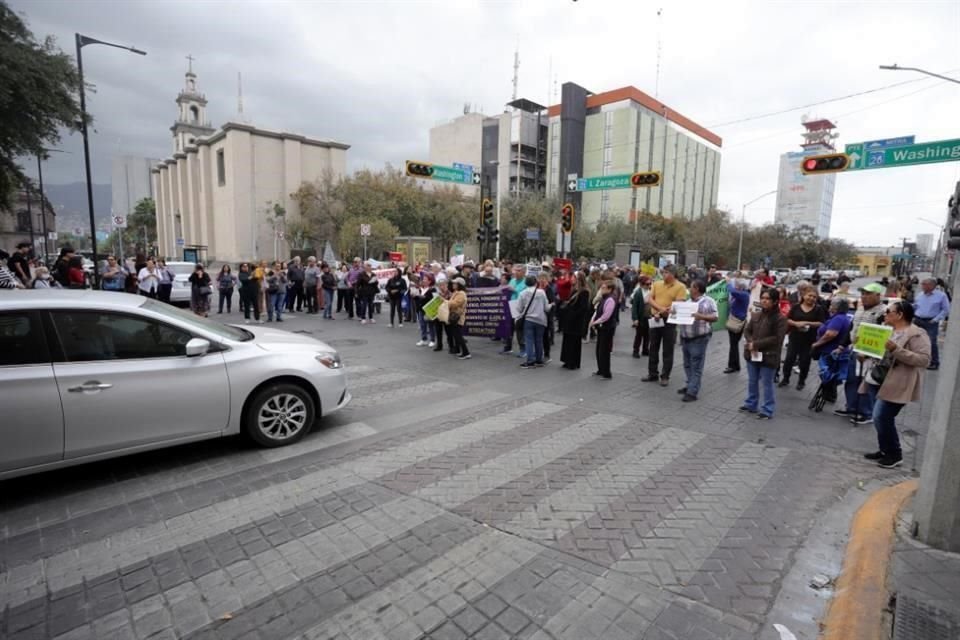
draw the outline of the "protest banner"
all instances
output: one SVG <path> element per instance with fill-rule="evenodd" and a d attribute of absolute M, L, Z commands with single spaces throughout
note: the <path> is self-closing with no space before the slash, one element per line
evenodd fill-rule
<path fill-rule="evenodd" d="M 640 270 L 642 274 L 652 278 L 656 273 L 656 267 L 652 263 L 644 262 L 640 266 Z"/>
<path fill-rule="evenodd" d="M 718 320 L 712 324 L 713 331 L 720 331 L 725 330 L 727 321 L 729 314 L 729 300 L 727 288 L 727 281 L 721 280 L 712 285 L 708 286 L 705 295 L 712 298 L 716 304 L 718 311 Z"/>
<path fill-rule="evenodd" d="M 893 329 L 891 326 L 883 325 L 877 325 L 862 323 L 857 330 L 857 337 L 853 347 L 854 352 L 862 354 L 873 358 L 882 359 L 886 351 L 886 342 L 890 339 Z"/>
<path fill-rule="evenodd" d="M 435 320 L 437 315 L 437 311 L 444 301 L 440 296 L 436 295 L 428 301 L 423 307 L 424 316 L 431 321 Z"/>
<path fill-rule="evenodd" d="M 504 338 L 510 334 L 510 315 L 507 307 L 510 295 L 509 290 L 502 290 L 498 288 L 469 288 L 467 292 L 467 304 L 465 316 L 464 334 L 472 336 Z"/>

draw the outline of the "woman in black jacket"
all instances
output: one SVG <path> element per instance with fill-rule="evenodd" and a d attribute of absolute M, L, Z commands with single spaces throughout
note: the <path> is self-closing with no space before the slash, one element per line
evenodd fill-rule
<path fill-rule="evenodd" d="M 249 264 L 245 262 L 240 264 L 238 271 L 238 275 L 240 298 L 240 306 L 245 318 L 245 322 L 249 324 L 251 311 L 253 312 L 255 321 L 260 323 L 260 312 L 258 303 L 259 291 L 259 287 L 257 281 L 252 278 L 252 271 Z"/>
<path fill-rule="evenodd" d="M 586 336 L 587 326 L 592 309 L 590 293 L 584 272 L 578 272 L 571 294 L 564 306 L 564 327 L 561 350 L 561 360 L 565 369 L 579 369 L 581 365 L 582 340 Z"/>
<path fill-rule="evenodd" d="M 364 263 L 364 269 L 358 276 L 356 282 L 357 293 L 360 303 L 360 312 L 361 324 L 371 323 L 374 324 L 377 322 L 373 319 L 374 305 L 374 299 L 379 290 L 379 280 L 373 272 L 372 267 L 369 263 Z"/>
<path fill-rule="evenodd" d="M 194 313 L 201 317 L 207 317 L 210 307 L 210 300 L 212 293 L 210 276 L 205 270 L 202 264 L 197 264 L 193 273 L 188 277 L 191 284 L 191 308 Z"/>
<path fill-rule="evenodd" d="M 394 274 L 387 282 L 385 287 L 390 306 L 390 327 L 394 328 L 394 316 L 396 316 L 400 327 L 403 327 L 403 316 L 401 310 L 401 305 L 403 296 L 407 289 L 407 284 L 400 272 L 397 268 Z"/>

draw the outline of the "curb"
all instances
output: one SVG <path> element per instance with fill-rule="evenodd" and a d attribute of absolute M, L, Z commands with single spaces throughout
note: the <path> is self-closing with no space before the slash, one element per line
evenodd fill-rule
<path fill-rule="evenodd" d="M 918 489 L 918 480 L 911 479 L 875 492 L 857 512 L 852 522 L 841 573 L 836 581 L 835 593 L 823 622 L 820 640 L 874 640 L 881 637 L 885 609 L 888 605 L 889 596 L 886 583 L 895 534 L 896 518 L 903 505 Z"/>

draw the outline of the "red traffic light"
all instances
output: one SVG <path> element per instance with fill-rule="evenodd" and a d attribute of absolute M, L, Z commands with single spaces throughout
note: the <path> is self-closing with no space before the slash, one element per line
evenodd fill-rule
<path fill-rule="evenodd" d="M 561 227 L 564 233 L 569 233 L 573 231 L 575 211 L 573 204 L 564 204 L 561 210 Z"/>
<path fill-rule="evenodd" d="M 631 175 L 631 186 L 635 188 L 640 187 L 654 187 L 659 186 L 661 179 L 661 172 L 638 172 Z"/>
<path fill-rule="evenodd" d="M 807 157 L 801 164 L 801 171 L 805 174 L 812 174 L 831 173 L 843 171 L 847 169 L 849 164 L 849 158 L 846 154 L 840 153 Z"/>

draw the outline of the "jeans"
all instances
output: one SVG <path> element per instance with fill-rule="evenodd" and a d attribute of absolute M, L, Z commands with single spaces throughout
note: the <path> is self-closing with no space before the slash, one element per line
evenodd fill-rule
<path fill-rule="evenodd" d="M 529 364 L 543 362 L 543 340 L 546 327 L 535 323 L 527 319 L 524 323 L 524 340 L 526 347 L 526 362 Z"/>
<path fill-rule="evenodd" d="M 687 394 L 694 397 L 698 396 L 700 390 L 707 349 L 711 335 L 706 335 L 690 339 L 681 339 L 684 371 L 685 373 Z"/>
<path fill-rule="evenodd" d="M 272 321 L 275 313 L 277 322 L 282 321 L 282 311 L 284 307 L 285 293 L 283 292 L 268 292 L 267 309 L 268 320 Z"/>
<path fill-rule="evenodd" d="M 927 334 L 930 340 L 931 346 L 931 358 L 929 367 L 938 367 L 940 363 L 939 358 L 939 351 L 937 343 L 937 339 L 939 330 L 939 323 L 931 320 L 927 320 L 919 318 L 914 318 L 914 324 L 923 329 Z"/>
<path fill-rule="evenodd" d="M 324 301 L 323 317 L 329 319 L 333 319 L 333 308 L 334 290 L 330 289 L 322 289 Z"/>
<path fill-rule="evenodd" d="M 676 324 L 667 324 L 661 328 L 650 328 L 650 351 L 648 363 L 649 367 L 648 372 L 651 377 L 659 377 L 666 380 L 670 378 L 673 364 L 674 348 L 676 340 Z M 662 371 L 658 371 L 660 363 L 660 354 L 662 344 L 663 365 Z"/>
<path fill-rule="evenodd" d="M 879 450 L 888 457 L 897 459 L 902 458 L 902 452 L 897 430 L 895 424 L 895 418 L 904 406 L 903 404 L 889 402 L 878 398 L 874 406 L 873 415 L 873 421 L 877 433 Z"/>
<path fill-rule="evenodd" d="M 432 321 L 427 319 L 422 310 L 418 309 L 417 312 L 417 319 L 420 330 L 421 341 L 426 341 L 435 342 L 436 337 L 435 334 L 435 328 Z"/>
<path fill-rule="evenodd" d="M 792 334 L 788 344 L 786 357 L 783 363 L 782 372 L 782 381 L 789 382 L 793 367 L 796 363 L 800 368 L 799 378 L 799 382 L 805 383 L 808 376 L 811 360 L 811 353 L 812 341 L 808 338 L 799 338 L 797 334 Z"/>
<path fill-rule="evenodd" d="M 360 295 L 358 299 L 358 314 L 361 319 L 367 318 L 373 320 L 374 304 L 374 295 Z"/>
<path fill-rule="evenodd" d="M 227 287 L 229 288 L 219 290 L 219 303 L 218 312 L 222 314 L 224 307 L 224 303 L 226 302 L 227 313 L 231 313 L 233 291 L 233 287 Z"/>
<path fill-rule="evenodd" d="M 753 362 L 747 362 L 748 382 L 748 393 L 743 406 L 752 411 L 758 411 L 763 414 L 772 417 L 775 407 L 774 377 L 776 369 L 763 366 Z M 763 405 L 759 405 L 760 395 L 759 387 L 762 383 Z"/>
<path fill-rule="evenodd" d="M 727 330 L 729 341 L 729 350 L 727 368 L 736 371 L 740 371 L 740 354 L 739 343 L 742 337 L 743 333 L 742 331 L 738 332 Z"/>
<path fill-rule="evenodd" d="M 844 390 L 846 401 L 846 409 L 849 413 L 864 416 L 872 416 L 873 412 L 873 402 L 868 394 L 860 394 L 858 391 L 862 380 L 862 376 L 857 376 L 856 369 L 858 361 L 856 354 L 851 354 L 850 360 L 848 366 L 847 377 L 844 386 Z M 867 385 L 868 390 L 869 388 L 878 389 L 872 385 Z"/>

